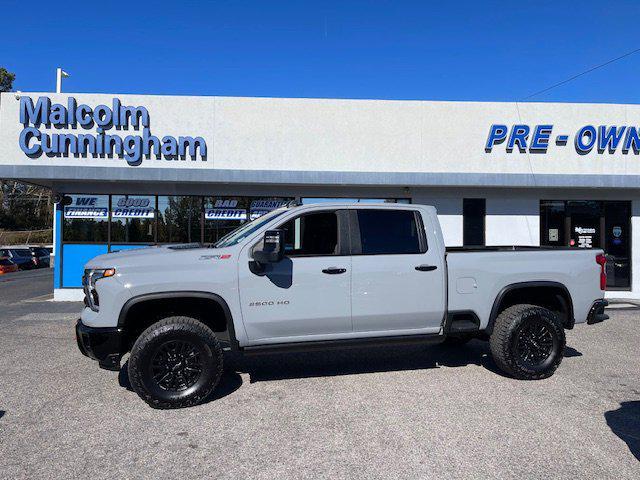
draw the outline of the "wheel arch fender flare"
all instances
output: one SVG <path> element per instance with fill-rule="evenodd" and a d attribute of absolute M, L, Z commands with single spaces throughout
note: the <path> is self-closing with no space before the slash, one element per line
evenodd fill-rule
<path fill-rule="evenodd" d="M 500 311 L 500 308 L 506 296 L 514 291 L 532 288 L 551 288 L 561 291 L 561 301 L 566 302 L 567 318 L 567 323 L 566 328 L 572 329 L 575 321 L 574 316 L 572 297 L 567 287 L 563 283 L 552 281 L 528 281 L 510 284 L 505 286 L 500 290 L 493 303 L 490 313 L 489 319 L 486 330 L 486 334 L 492 334 L 496 319 Z"/>
<path fill-rule="evenodd" d="M 210 300 L 218 304 L 223 311 L 231 345 L 233 349 L 237 349 L 239 344 L 236 336 L 232 313 L 225 299 L 219 295 L 210 292 L 198 291 L 169 291 L 165 292 L 157 292 L 138 295 L 127 300 L 121 309 L 118 318 L 118 327 L 123 328 L 125 327 L 127 317 L 130 310 L 135 305 L 149 301 L 158 300 L 164 300 L 182 298 L 194 298 Z"/>

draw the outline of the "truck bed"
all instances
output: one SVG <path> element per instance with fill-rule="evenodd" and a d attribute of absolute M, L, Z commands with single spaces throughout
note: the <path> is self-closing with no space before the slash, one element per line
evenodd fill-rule
<path fill-rule="evenodd" d="M 575 323 L 585 322 L 593 300 L 601 297 L 600 282 L 600 266 L 596 261 L 596 256 L 604 252 L 600 249 L 584 249 L 568 247 L 499 246 L 487 247 L 460 247 L 446 248 L 446 260 L 448 276 L 448 308 L 450 312 L 472 312 L 477 315 L 481 328 L 487 326 L 493 302 L 504 289 L 516 285 L 558 285 L 568 290 L 574 307 Z"/>
<path fill-rule="evenodd" d="M 576 247 L 562 246 L 524 246 L 509 245 L 505 246 L 464 246 L 446 247 L 446 252 L 473 252 L 486 251 L 490 252 L 507 251 L 524 251 L 547 250 L 576 250 Z"/>

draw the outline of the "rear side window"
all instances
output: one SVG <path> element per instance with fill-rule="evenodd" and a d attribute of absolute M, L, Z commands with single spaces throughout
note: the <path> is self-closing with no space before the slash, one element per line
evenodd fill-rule
<path fill-rule="evenodd" d="M 357 212 L 360 233 L 361 249 L 361 254 L 367 255 L 396 254 L 416 254 L 423 253 L 427 250 L 424 238 L 420 231 L 417 215 L 414 211 L 394 210 L 384 210 L 364 209 Z"/>

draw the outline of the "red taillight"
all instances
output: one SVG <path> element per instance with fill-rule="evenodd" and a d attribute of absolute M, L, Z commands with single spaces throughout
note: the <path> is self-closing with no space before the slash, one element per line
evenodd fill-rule
<path fill-rule="evenodd" d="M 598 254 L 595 258 L 597 264 L 599 264 L 601 269 L 600 274 L 600 289 L 604 291 L 606 288 L 607 279 L 606 272 L 606 256 L 603 254 Z"/>

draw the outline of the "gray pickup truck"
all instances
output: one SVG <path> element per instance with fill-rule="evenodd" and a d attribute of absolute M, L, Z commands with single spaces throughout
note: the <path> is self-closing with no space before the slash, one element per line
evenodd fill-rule
<path fill-rule="evenodd" d="M 446 248 L 434 207 L 393 204 L 320 204 L 280 208 L 241 226 L 213 245 L 180 245 L 138 249 L 98 256 L 84 266 L 85 307 L 75 329 L 80 351 L 99 362 L 100 367 L 117 370 L 124 355 L 129 352 L 128 371 L 131 384 L 140 397 L 155 408 L 174 408 L 198 404 L 214 390 L 223 370 L 223 348 L 248 353 L 414 342 L 461 344 L 473 338 L 488 339 L 496 364 L 506 373 L 518 379 L 541 379 L 551 376 L 563 358 L 566 330 L 578 323 L 596 323 L 604 320 L 605 256 L 601 250 L 559 249 L 528 247 Z"/>

